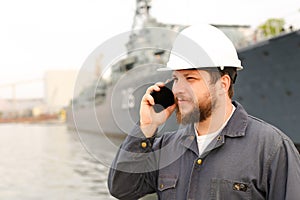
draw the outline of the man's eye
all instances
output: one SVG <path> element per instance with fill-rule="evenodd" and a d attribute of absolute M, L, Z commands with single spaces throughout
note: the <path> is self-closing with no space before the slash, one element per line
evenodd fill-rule
<path fill-rule="evenodd" d="M 190 80 L 194 80 L 196 78 L 192 77 L 188 77 L 185 79 Z"/>

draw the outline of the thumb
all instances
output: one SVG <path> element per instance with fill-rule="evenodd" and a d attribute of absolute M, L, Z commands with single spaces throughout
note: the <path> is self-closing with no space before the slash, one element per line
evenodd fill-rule
<path fill-rule="evenodd" d="M 176 104 L 174 104 L 170 106 L 165 109 L 166 115 L 167 113 L 167 118 L 173 113 L 176 107 Z"/>

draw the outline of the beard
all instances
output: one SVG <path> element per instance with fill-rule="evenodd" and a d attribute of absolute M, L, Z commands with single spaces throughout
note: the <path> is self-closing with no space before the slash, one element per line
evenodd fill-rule
<path fill-rule="evenodd" d="M 186 125 L 192 123 L 202 122 L 204 121 L 212 115 L 212 113 L 216 106 L 216 99 L 212 97 L 207 99 L 204 102 L 196 104 L 195 102 L 194 107 L 190 113 L 184 114 L 181 113 L 177 103 L 176 104 L 176 114 L 177 122 L 180 124 Z"/>

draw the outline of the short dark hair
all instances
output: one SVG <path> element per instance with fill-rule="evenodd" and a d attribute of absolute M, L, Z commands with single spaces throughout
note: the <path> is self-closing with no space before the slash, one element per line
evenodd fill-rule
<path fill-rule="evenodd" d="M 226 67 L 222 70 L 219 68 L 215 68 L 211 70 L 207 70 L 207 71 L 210 75 L 210 80 L 211 84 L 215 84 L 222 76 L 227 75 L 230 77 L 231 81 L 230 86 L 228 91 L 228 95 L 231 100 L 234 94 L 234 90 L 233 85 L 235 82 L 237 76 L 237 72 L 236 67 Z"/>

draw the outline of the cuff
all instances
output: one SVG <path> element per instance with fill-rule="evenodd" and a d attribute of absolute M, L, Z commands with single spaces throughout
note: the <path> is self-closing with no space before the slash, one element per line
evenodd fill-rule
<path fill-rule="evenodd" d="M 152 151 L 152 147 L 156 137 L 156 133 L 150 138 L 146 138 L 140 128 L 139 124 L 137 124 L 131 132 L 126 138 L 123 143 L 122 148 L 123 149 L 130 152 L 143 153 L 147 153 L 151 151 Z"/>

